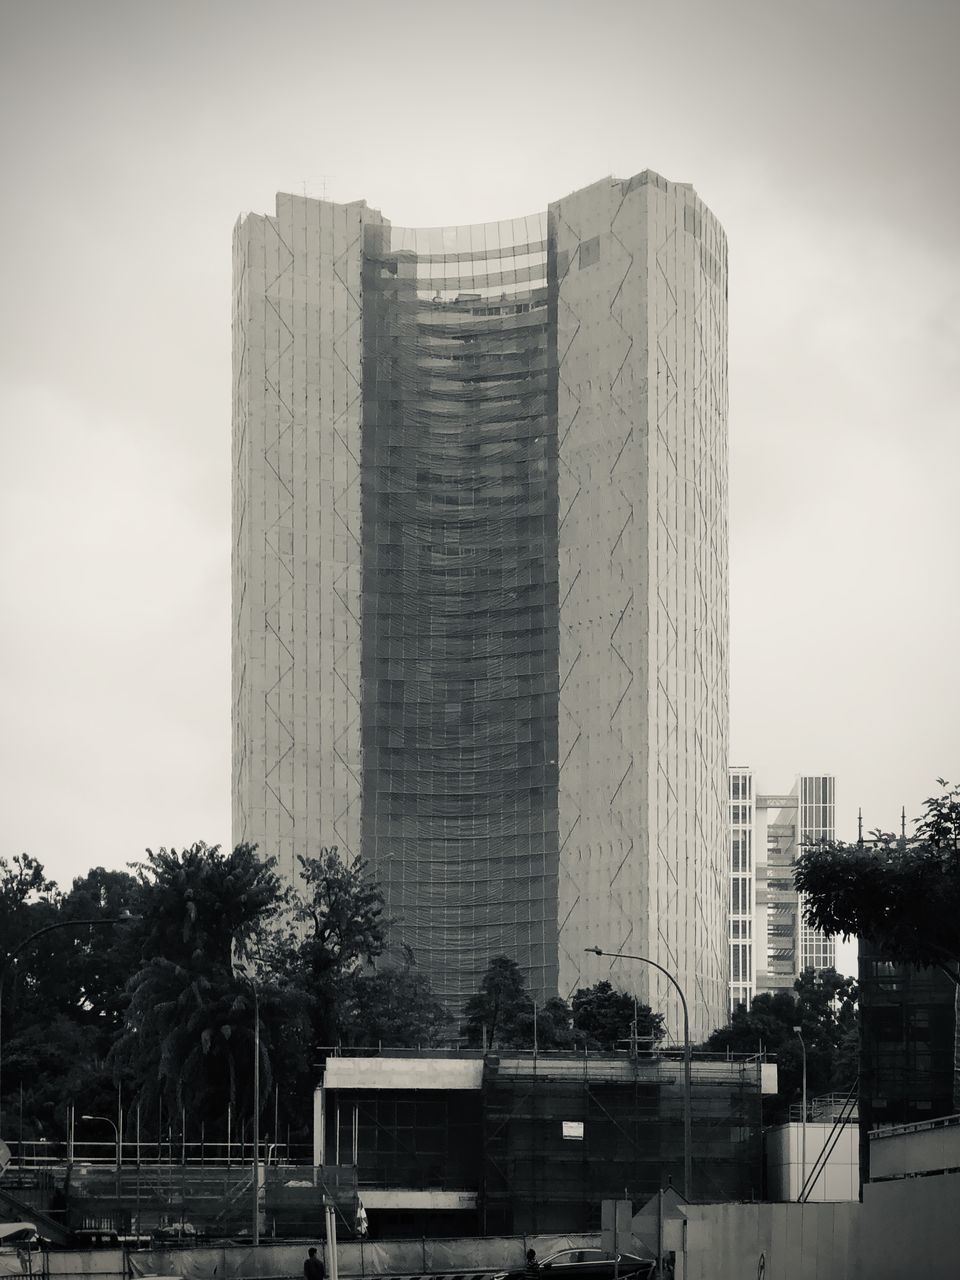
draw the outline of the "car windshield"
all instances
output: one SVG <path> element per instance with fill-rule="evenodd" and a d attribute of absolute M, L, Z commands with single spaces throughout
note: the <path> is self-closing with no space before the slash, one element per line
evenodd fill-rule
<path fill-rule="evenodd" d="M 546 1257 L 541 1264 L 542 1267 L 566 1266 L 584 1263 L 613 1262 L 615 1255 L 607 1251 L 597 1248 L 584 1248 L 563 1250 Z M 624 1253 L 620 1253 L 615 1256 L 621 1264 L 632 1267 L 647 1265 L 647 1261 L 635 1255 Z"/>

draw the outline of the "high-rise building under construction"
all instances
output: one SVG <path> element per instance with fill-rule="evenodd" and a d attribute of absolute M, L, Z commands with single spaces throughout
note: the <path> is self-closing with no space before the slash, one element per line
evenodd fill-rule
<path fill-rule="evenodd" d="M 491 955 L 516 957 L 535 996 L 565 995 L 604 976 L 648 998 L 680 1026 L 671 985 L 652 967 L 585 954 L 587 945 L 641 954 L 669 969 L 685 989 L 697 1038 L 724 1021 L 727 1001 L 727 252 L 723 229 L 691 188 L 646 171 L 627 180 L 605 179 L 553 203 L 546 212 L 499 223 L 424 229 L 396 228 L 363 201 L 346 204 L 279 194 L 275 216 L 242 216 L 234 235 L 233 613 L 234 841 L 256 842 L 294 880 L 297 860 L 336 845 L 343 857 L 362 854 L 383 886 L 388 911 L 437 991 L 455 1007 L 473 992 Z"/>

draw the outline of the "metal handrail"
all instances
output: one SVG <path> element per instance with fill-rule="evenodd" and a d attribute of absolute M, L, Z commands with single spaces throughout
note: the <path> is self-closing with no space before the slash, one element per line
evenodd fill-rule
<path fill-rule="evenodd" d="M 913 1133 L 960 1125 L 960 1113 L 955 1113 L 950 1115 L 925 1121 L 919 1121 L 901 1125 L 880 1127 L 869 1132 L 870 1139 Z"/>

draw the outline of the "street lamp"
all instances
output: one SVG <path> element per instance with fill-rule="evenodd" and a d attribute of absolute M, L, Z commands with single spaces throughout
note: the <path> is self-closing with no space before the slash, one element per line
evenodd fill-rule
<path fill-rule="evenodd" d="M 124 923 L 141 917 L 125 913 L 117 918 L 105 918 L 66 920 L 54 922 L 33 932 L 9 953 L 0 965 L 0 1135 L 2 1135 L 2 1024 L 4 984 L 7 972 L 21 952 L 27 948 L 34 940 L 54 930 L 86 926 L 104 926 Z"/>
<path fill-rule="evenodd" d="M 258 990 L 251 975 L 239 966 L 237 954 L 232 957 L 232 968 L 235 976 L 248 983 L 253 994 L 254 1008 L 254 1073 L 253 1160 L 252 1218 L 252 1245 L 259 1246 L 259 1139 L 260 1087 L 260 1023 Z"/>
<path fill-rule="evenodd" d="M 105 1116 L 89 1114 L 84 1114 L 80 1118 L 86 1121 L 102 1121 L 111 1125 L 114 1131 L 115 1139 L 116 1163 L 119 1171 L 121 1161 L 121 1157 L 119 1131 L 117 1124 L 111 1119 Z"/>
<path fill-rule="evenodd" d="M 84 1114 L 80 1119 L 90 1121 L 102 1121 L 110 1124 L 114 1131 L 116 1148 L 115 1195 L 117 1210 L 119 1215 L 121 1151 L 119 1129 L 116 1123 L 107 1116 Z"/>
<path fill-rule="evenodd" d="M 609 953 L 596 946 L 584 948 L 588 952 L 617 959 L 630 959 L 649 964 L 663 974 L 672 983 L 680 999 L 683 1015 L 684 1047 L 684 1085 L 683 1089 L 684 1109 L 683 1115 L 684 1125 L 684 1193 L 688 1201 L 692 1199 L 692 1130 L 691 1107 L 691 1052 L 690 1048 L 688 1006 L 683 992 L 676 978 L 666 969 L 656 962 L 646 957 L 621 952 Z"/>
<path fill-rule="evenodd" d="M 802 1116 L 801 1139 L 801 1165 L 802 1169 L 800 1193 L 797 1197 L 798 1201 L 802 1199 L 804 1189 L 806 1185 L 806 1137 L 807 1115 L 807 1061 L 805 1044 L 801 1032 L 801 1026 L 794 1026 L 793 1030 L 800 1042 L 802 1051 Z"/>

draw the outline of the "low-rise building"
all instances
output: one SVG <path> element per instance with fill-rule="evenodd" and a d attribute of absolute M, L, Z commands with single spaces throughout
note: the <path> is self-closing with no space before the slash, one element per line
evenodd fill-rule
<path fill-rule="evenodd" d="M 684 1186 L 684 1076 L 681 1050 L 647 1053 L 507 1053 L 466 1056 L 330 1056 L 316 1095 L 315 1164 L 355 1164 L 359 1192 L 375 1235 L 434 1234 L 495 1234 L 563 1230 L 598 1231 L 602 1199 L 645 1200 L 662 1186 Z M 762 1191 L 761 1095 L 776 1090 L 776 1067 L 754 1056 L 733 1058 L 695 1054 L 691 1066 L 692 1199 L 713 1200 L 759 1199 Z"/>

